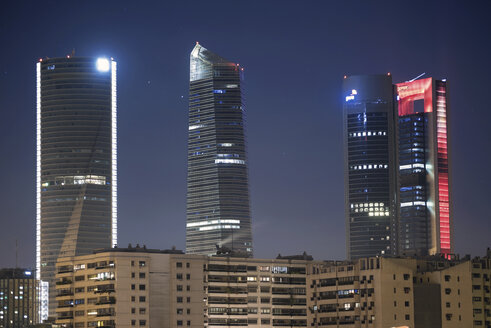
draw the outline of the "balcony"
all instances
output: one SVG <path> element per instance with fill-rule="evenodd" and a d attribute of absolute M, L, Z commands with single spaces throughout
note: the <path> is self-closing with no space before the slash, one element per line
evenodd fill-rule
<path fill-rule="evenodd" d="M 56 282 L 56 285 L 61 285 L 72 284 L 72 280 L 64 280 Z"/>
<path fill-rule="evenodd" d="M 62 308 L 73 307 L 73 304 L 60 304 L 56 307 L 58 308 Z"/>
<path fill-rule="evenodd" d="M 111 298 L 109 299 L 104 300 L 100 300 L 94 304 L 98 305 L 115 304 L 116 304 L 116 300 L 115 298 Z"/>
<path fill-rule="evenodd" d="M 95 316 L 98 317 L 103 317 L 112 316 L 116 316 L 115 312 L 111 312 L 107 313 L 99 313 Z"/>
<path fill-rule="evenodd" d="M 115 291 L 115 289 L 113 288 L 109 289 L 104 289 L 98 290 L 94 290 L 94 294 L 103 293 L 114 293 Z"/>
<path fill-rule="evenodd" d="M 74 295 L 73 291 L 69 290 L 59 290 L 56 296 L 59 297 L 68 296 L 72 296 Z"/>
<path fill-rule="evenodd" d="M 64 320 L 73 319 L 73 313 L 71 314 L 59 314 L 58 316 L 58 320 Z"/>
<path fill-rule="evenodd" d="M 73 272 L 73 266 L 62 266 L 64 267 L 59 267 L 57 271 L 58 274 L 68 273 Z"/>

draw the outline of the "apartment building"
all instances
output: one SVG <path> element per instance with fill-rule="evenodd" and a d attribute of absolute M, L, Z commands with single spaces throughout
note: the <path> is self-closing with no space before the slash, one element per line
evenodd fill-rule
<path fill-rule="evenodd" d="M 354 328 L 408 327 L 412 328 L 457 327 L 486 327 L 490 326 L 491 308 L 490 302 L 491 252 L 482 258 L 447 259 L 435 256 L 422 258 L 379 257 L 363 258 L 351 261 L 314 261 L 308 256 L 279 257 L 275 259 L 258 259 L 237 257 L 232 254 L 222 254 L 215 256 L 189 255 L 177 250 L 151 250 L 139 247 L 121 249 L 117 248 L 98 251 L 94 254 L 62 259 L 57 263 L 56 288 L 57 292 L 56 301 L 57 323 L 68 328 L 106 327 L 221 328 L 225 326 L 258 327 L 319 327 L 324 326 Z"/>
<path fill-rule="evenodd" d="M 307 295 L 306 291 L 307 265 L 311 261 L 311 257 L 305 256 L 281 257 L 274 259 L 260 259 L 228 257 L 217 257 L 208 258 L 205 276 L 207 293 L 206 300 L 207 327 L 239 326 L 258 327 L 284 326 L 295 327 L 307 327 Z"/>
<path fill-rule="evenodd" d="M 116 248 L 97 251 L 92 255 L 80 256 L 60 259 L 57 264 L 56 285 L 56 303 L 57 323 L 64 327 L 76 328 L 89 327 L 173 327 L 179 326 L 203 327 L 203 310 L 197 312 L 195 308 L 203 308 L 204 291 L 202 274 L 205 257 L 186 255 L 176 250 L 152 250 L 137 246 L 136 248 Z"/>
<path fill-rule="evenodd" d="M 364 258 L 353 261 L 312 262 L 308 267 L 307 293 L 308 297 L 308 326 L 315 327 L 326 326 L 341 327 L 371 327 L 375 328 L 390 327 L 415 327 L 419 328 L 448 327 L 489 327 L 491 318 L 490 303 L 491 254 L 488 250 L 488 255 L 483 258 L 446 259 L 437 257 L 415 258 Z"/>

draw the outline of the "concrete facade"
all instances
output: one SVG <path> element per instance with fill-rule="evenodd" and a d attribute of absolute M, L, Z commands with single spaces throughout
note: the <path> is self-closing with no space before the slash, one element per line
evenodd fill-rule
<path fill-rule="evenodd" d="M 314 261 L 307 256 L 267 259 L 256 259 L 223 255 L 217 256 L 188 255 L 176 250 L 159 251 L 136 248 L 102 250 L 91 255 L 62 259 L 57 263 L 57 323 L 69 328 L 96 327 L 197 327 L 220 328 L 225 326 L 260 327 L 316 327 L 325 326 L 355 328 L 415 327 L 419 328 L 450 327 L 485 327 L 490 325 L 491 253 L 483 258 L 446 259 L 439 257 L 411 258 L 363 258 L 352 261 Z"/>

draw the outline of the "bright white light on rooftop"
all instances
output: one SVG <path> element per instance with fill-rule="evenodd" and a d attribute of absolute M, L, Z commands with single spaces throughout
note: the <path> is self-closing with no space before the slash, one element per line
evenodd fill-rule
<path fill-rule="evenodd" d="M 108 59 L 104 58 L 98 58 L 96 64 L 97 69 L 102 72 L 106 72 L 109 71 L 110 67 L 110 64 Z"/>

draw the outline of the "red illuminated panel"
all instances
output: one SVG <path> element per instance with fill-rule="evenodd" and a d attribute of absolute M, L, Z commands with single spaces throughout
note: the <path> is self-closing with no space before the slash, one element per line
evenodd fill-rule
<path fill-rule="evenodd" d="M 446 84 L 442 82 L 437 82 L 436 90 L 437 132 L 437 138 L 438 154 L 437 158 L 438 162 L 438 186 L 440 222 L 440 250 L 447 258 L 451 252 L 452 244 L 450 222 L 449 193 L 448 155 L 447 138 L 447 117 L 446 94 Z"/>
<path fill-rule="evenodd" d="M 407 115 L 414 114 L 414 101 L 424 99 L 424 112 L 433 112 L 432 103 L 432 78 L 428 78 L 414 81 L 396 84 L 397 88 L 398 99 L 399 105 L 399 116 L 403 116 Z"/>

